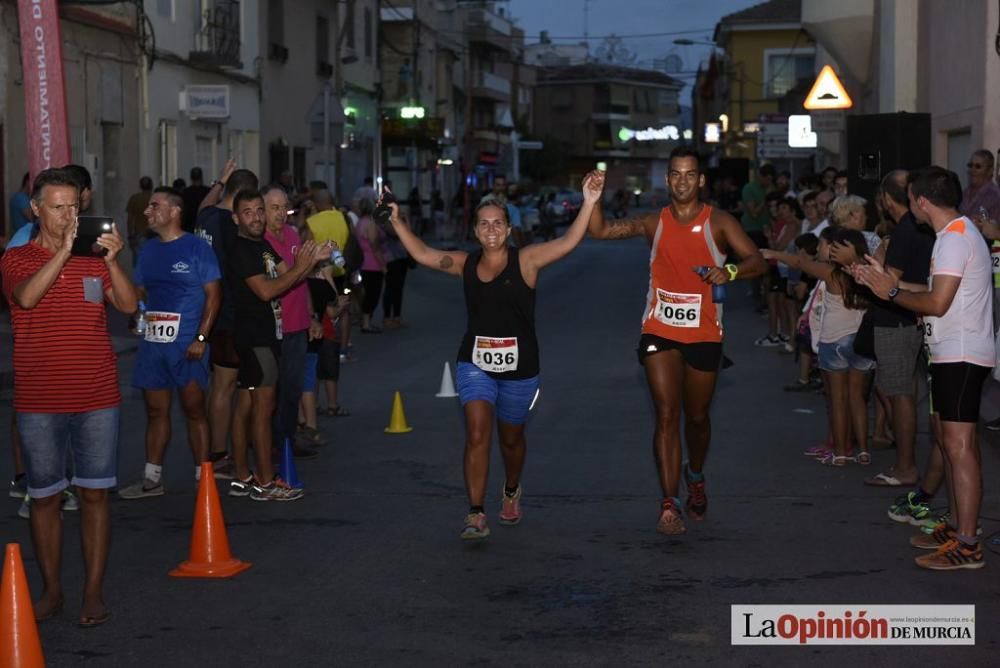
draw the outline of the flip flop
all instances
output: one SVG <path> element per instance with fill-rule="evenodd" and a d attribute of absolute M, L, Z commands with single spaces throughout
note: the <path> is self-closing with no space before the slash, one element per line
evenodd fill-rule
<path fill-rule="evenodd" d="M 110 617 L 110 612 L 105 612 L 104 614 L 96 616 L 81 616 L 77 624 L 78 627 L 83 628 L 91 628 L 99 626 L 107 622 Z"/>
<path fill-rule="evenodd" d="M 907 487 L 917 483 L 904 483 L 897 478 L 890 472 L 881 473 L 881 472 L 873 477 L 864 480 L 864 484 L 870 486 L 893 487 Z"/>

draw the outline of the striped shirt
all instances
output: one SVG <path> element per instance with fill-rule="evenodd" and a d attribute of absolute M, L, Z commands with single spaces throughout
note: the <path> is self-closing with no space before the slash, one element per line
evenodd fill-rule
<path fill-rule="evenodd" d="M 35 307 L 27 310 L 18 306 L 12 297 L 13 288 L 31 277 L 53 258 L 53 253 L 34 242 L 7 251 L 0 260 L 3 289 L 10 304 L 14 341 L 14 407 L 17 412 L 62 413 L 88 412 L 117 406 L 121 401 L 117 375 L 117 363 L 108 332 L 104 296 L 111 286 L 108 268 L 102 258 L 71 257 L 64 266 L 59 277 Z M 101 299 L 97 303 L 85 300 L 84 284 L 88 279 L 101 281 Z"/>

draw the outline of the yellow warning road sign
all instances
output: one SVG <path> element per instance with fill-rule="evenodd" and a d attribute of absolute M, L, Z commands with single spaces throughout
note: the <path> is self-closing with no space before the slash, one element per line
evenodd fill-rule
<path fill-rule="evenodd" d="M 848 109 L 853 106 L 853 102 L 836 74 L 830 65 L 826 65 L 822 69 L 804 102 L 804 108 L 808 110 L 829 110 Z"/>

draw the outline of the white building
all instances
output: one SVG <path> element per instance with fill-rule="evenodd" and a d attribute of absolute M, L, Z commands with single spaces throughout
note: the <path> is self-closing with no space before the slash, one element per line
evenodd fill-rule
<path fill-rule="evenodd" d="M 233 157 L 240 167 L 260 173 L 260 102 L 258 16 L 258 0 L 145 0 L 144 7 L 151 26 L 151 60 L 140 74 L 141 117 L 140 174 L 151 176 L 156 184 L 170 184 L 178 177 L 187 180 L 191 167 L 201 167 L 207 184 L 217 176 L 228 158 Z"/>

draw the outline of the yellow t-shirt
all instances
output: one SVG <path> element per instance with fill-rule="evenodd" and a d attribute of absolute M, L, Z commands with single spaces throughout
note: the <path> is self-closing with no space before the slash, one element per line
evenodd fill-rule
<path fill-rule="evenodd" d="M 343 214 L 339 210 L 331 209 L 314 214 L 309 217 L 306 222 L 315 242 L 321 244 L 330 241 L 335 242 L 342 251 L 345 247 L 350 234 L 350 229 Z M 341 267 L 333 266 L 333 276 L 341 276 L 345 274 L 345 270 Z"/>

